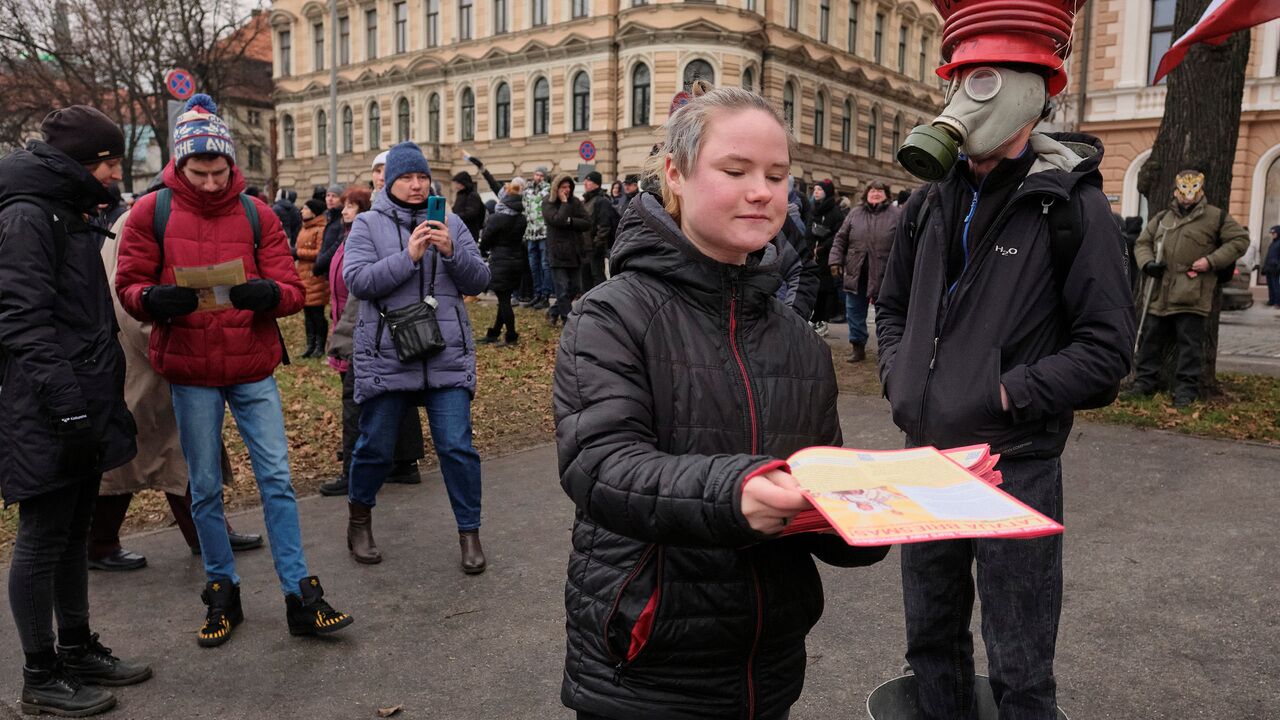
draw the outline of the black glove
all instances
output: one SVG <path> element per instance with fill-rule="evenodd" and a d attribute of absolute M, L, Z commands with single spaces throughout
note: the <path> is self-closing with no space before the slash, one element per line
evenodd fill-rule
<path fill-rule="evenodd" d="M 261 312 L 273 310 L 279 304 L 281 295 L 279 285 L 274 281 L 267 279 L 255 278 L 241 284 L 233 286 L 229 292 L 231 302 L 234 307 L 238 309 Z"/>
<path fill-rule="evenodd" d="M 92 425 L 86 413 L 78 413 L 56 420 L 55 431 L 61 446 L 60 467 L 63 474 L 73 477 L 87 477 L 99 473 L 99 447 Z"/>
<path fill-rule="evenodd" d="M 483 171 L 484 167 L 483 162 L 478 158 L 474 156 L 469 156 L 468 160 L 479 169 Z"/>
<path fill-rule="evenodd" d="M 1149 261 L 1142 268 L 1143 272 L 1150 277 L 1158 279 L 1162 277 L 1167 267 L 1166 262 Z"/>
<path fill-rule="evenodd" d="M 195 311 L 199 302 L 198 294 L 195 289 L 168 284 L 151 286 L 143 290 L 142 301 L 144 308 L 153 319 L 159 322 L 165 322 L 177 317 L 186 315 Z"/>

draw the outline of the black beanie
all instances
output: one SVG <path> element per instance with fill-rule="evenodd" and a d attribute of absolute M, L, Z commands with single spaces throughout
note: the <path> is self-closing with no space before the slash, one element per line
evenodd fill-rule
<path fill-rule="evenodd" d="M 305 202 L 305 206 L 312 211 L 313 215 L 320 216 L 324 214 L 326 209 L 326 204 L 324 200 L 319 199 L 312 197 Z"/>
<path fill-rule="evenodd" d="M 597 171 L 592 171 L 587 173 L 584 180 L 589 180 L 599 185 L 603 185 L 603 178 L 601 173 Z"/>
<path fill-rule="evenodd" d="M 118 125 L 97 109 L 83 105 L 75 105 L 67 108 L 55 110 L 45 117 L 40 128 L 46 143 L 62 152 L 83 165 L 92 165 L 105 160 L 123 157 L 125 149 L 124 135 Z"/>

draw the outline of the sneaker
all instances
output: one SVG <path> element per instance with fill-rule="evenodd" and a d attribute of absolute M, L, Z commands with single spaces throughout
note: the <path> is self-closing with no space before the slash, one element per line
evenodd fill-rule
<path fill-rule="evenodd" d="M 152 677 L 153 673 L 149 665 L 127 662 L 113 655 L 111 650 L 100 643 L 98 634 L 94 633 L 87 644 L 72 646 L 57 646 L 57 653 L 65 669 L 84 683 L 101 686 L 126 686 L 140 683 Z"/>
<path fill-rule="evenodd" d="M 229 640 L 232 632 L 244 619 L 240 599 L 240 588 L 228 580 L 215 580 L 207 583 L 201 597 L 207 607 L 206 620 L 198 632 L 198 644 L 202 647 L 216 647 Z"/>
<path fill-rule="evenodd" d="M 540 297 L 535 299 L 533 303 L 529 307 L 534 310 L 542 310 L 550 307 L 549 299 L 545 297 Z"/>
<path fill-rule="evenodd" d="M 85 717 L 105 712 L 115 707 L 117 701 L 112 693 L 99 687 L 88 686 L 64 668 L 60 662 L 50 669 L 23 668 L 23 685 L 21 693 L 20 707 L 23 715 L 36 715 L 44 713 L 65 717 Z"/>
<path fill-rule="evenodd" d="M 1174 396 L 1172 403 L 1172 407 L 1177 408 L 1185 408 L 1194 404 L 1197 398 L 1195 395 L 1187 395 L 1179 394 Z"/>
<path fill-rule="evenodd" d="M 290 634 L 297 636 L 335 633 L 352 624 L 353 619 L 351 615 L 337 611 L 323 599 L 323 590 L 316 576 L 309 576 L 299 582 L 301 595 L 286 594 L 287 621 Z"/>
<path fill-rule="evenodd" d="M 348 479 L 344 476 L 340 476 L 326 483 L 321 484 L 318 488 L 319 493 L 323 496 L 331 497 L 334 496 L 346 496 L 348 493 Z"/>
<path fill-rule="evenodd" d="M 386 482 L 401 484 L 410 484 L 414 485 L 422 483 L 420 472 L 418 467 L 417 460 L 394 464 L 390 471 Z"/>

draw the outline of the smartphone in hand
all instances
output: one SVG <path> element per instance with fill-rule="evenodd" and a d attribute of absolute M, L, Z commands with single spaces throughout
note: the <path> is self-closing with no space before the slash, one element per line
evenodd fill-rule
<path fill-rule="evenodd" d="M 427 221 L 435 221 L 443 223 L 445 220 L 445 197 L 433 195 L 428 198 L 427 211 Z"/>

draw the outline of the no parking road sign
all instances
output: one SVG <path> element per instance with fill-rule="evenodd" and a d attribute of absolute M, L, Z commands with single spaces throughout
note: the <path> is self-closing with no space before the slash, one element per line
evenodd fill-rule
<path fill-rule="evenodd" d="M 587 141 L 582 142 L 579 148 L 579 155 L 584 161 L 589 162 L 596 156 L 596 146 L 591 141 L 587 140 Z"/>
<path fill-rule="evenodd" d="M 169 71 L 165 77 L 165 83 L 166 87 L 172 96 L 178 100 L 187 100 L 195 93 L 195 85 L 193 76 L 186 69 L 176 68 Z"/>

